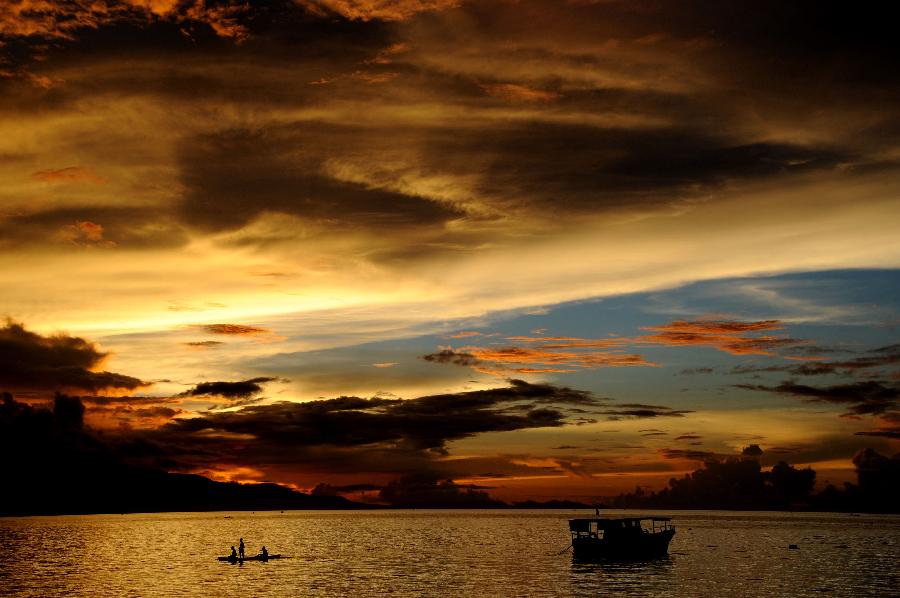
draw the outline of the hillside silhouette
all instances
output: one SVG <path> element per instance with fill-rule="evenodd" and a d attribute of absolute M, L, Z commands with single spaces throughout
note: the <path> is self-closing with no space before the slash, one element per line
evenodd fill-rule
<path fill-rule="evenodd" d="M 57 395 L 52 410 L 37 408 L 15 400 L 9 393 L 3 393 L 0 405 L 0 448 L 2 452 L 5 491 L 0 494 L 0 515 L 21 515 L 232 510 L 343 509 L 367 507 L 338 496 L 312 496 L 272 483 L 248 484 L 217 482 L 200 475 L 173 473 L 124 463 L 115 450 L 83 424 L 84 407 L 77 397 Z"/>

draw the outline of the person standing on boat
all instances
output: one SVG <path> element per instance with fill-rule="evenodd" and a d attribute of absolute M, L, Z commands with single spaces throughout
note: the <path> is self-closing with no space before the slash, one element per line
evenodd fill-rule
<path fill-rule="evenodd" d="M 245 545 L 243 539 L 244 538 L 240 538 L 239 547 L 239 558 L 244 560 L 245 556 Z"/>

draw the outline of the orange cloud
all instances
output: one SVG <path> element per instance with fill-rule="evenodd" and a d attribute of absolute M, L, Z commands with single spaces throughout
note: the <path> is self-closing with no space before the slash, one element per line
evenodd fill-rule
<path fill-rule="evenodd" d="M 559 98 L 560 94 L 556 92 L 546 90 L 542 90 L 519 84 L 503 83 L 497 83 L 495 84 L 481 84 L 480 86 L 487 94 L 509 101 L 540 102 L 547 102 L 555 100 Z"/>
<path fill-rule="evenodd" d="M 356 70 L 350 76 L 355 79 L 363 81 L 369 84 L 377 84 L 386 83 L 394 79 L 399 75 L 395 72 L 372 72 Z"/>
<path fill-rule="evenodd" d="M 76 221 L 74 224 L 66 225 L 61 229 L 61 235 L 66 242 L 83 247 L 114 247 L 116 243 L 104 238 L 104 230 L 102 225 L 89 221 Z"/>
<path fill-rule="evenodd" d="M 187 3 L 180 0 L 126 0 L 122 2 L 111 0 L 70 0 L 65 2 L 49 0 L 11 0 L 4 3 L 0 16 L 0 36 L 19 37 L 38 37 L 52 39 L 74 39 L 76 31 L 86 29 L 97 29 L 108 24 L 142 15 L 182 23 L 204 23 L 211 27 L 218 35 L 240 41 L 247 37 L 247 30 L 237 22 L 237 17 L 248 9 L 248 5 L 240 1 L 232 1 L 212 7 L 201 1 Z"/>
<path fill-rule="evenodd" d="M 258 327 L 245 325 L 231 324 L 209 324 L 198 326 L 205 331 L 212 334 L 233 335 L 242 335 L 265 334 L 272 333 L 269 329 Z"/>
<path fill-rule="evenodd" d="M 507 375 L 511 372 L 527 374 L 546 373 L 572 373 L 580 369 L 592 369 L 607 367 L 652 366 L 656 364 L 648 362 L 639 354 L 624 353 L 619 351 L 601 351 L 585 352 L 563 351 L 541 347 L 526 347 L 513 346 L 500 349 L 475 347 L 465 347 L 461 350 L 475 359 L 474 368 L 479 372 L 497 375 Z M 507 367 L 507 364 L 520 364 L 525 367 L 513 368 Z"/>
<path fill-rule="evenodd" d="M 455 350 L 447 349 L 441 353 L 425 356 L 426 360 L 468 366 L 482 373 L 497 375 L 507 375 L 511 372 L 526 374 L 547 373 L 572 373 L 579 370 L 608 367 L 657 366 L 637 353 L 626 352 L 621 348 L 638 345 L 689 346 L 709 346 L 734 355 L 772 355 L 775 349 L 806 343 L 807 341 L 771 335 L 753 336 L 749 334 L 783 329 L 782 322 L 775 320 L 748 322 L 708 319 L 693 320 L 677 320 L 665 325 L 641 328 L 656 333 L 630 337 L 615 337 L 598 339 L 563 336 L 515 336 L 505 337 L 514 345 L 503 348 L 490 348 L 470 346 Z M 451 338 L 463 338 L 480 334 L 473 332 L 459 332 Z M 510 367 L 511 363 L 521 367 Z"/>
<path fill-rule="evenodd" d="M 393 56 L 408 52 L 412 48 L 408 43 L 396 43 L 389 46 L 376 54 L 373 58 L 366 60 L 366 64 L 391 64 L 393 61 Z"/>
<path fill-rule="evenodd" d="M 366 21 L 375 19 L 380 20 L 405 20 L 420 12 L 452 8 L 460 5 L 460 0 L 295 0 L 299 5 L 321 12 L 337 13 L 347 18 Z"/>
<path fill-rule="evenodd" d="M 673 346 L 709 346 L 734 355 L 774 355 L 773 351 L 778 348 L 802 344 L 806 341 L 785 337 L 763 336 L 746 336 L 746 333 L 784 329 L 782 323 L 776 320 L 750 322 L 707 320 L 688 321 L 677 320 L 665 325 L 641 328 L 658 333 L 639 337 L 637 342 Z"/>
<path fill-rule="evenodd" d="M 73 166 L 60 169 L 52 169 L 35 172 L 30 176 L 34 179 L 49 183 L 81 183 L 104 184 L 106 179 L 85 168 Z"/>

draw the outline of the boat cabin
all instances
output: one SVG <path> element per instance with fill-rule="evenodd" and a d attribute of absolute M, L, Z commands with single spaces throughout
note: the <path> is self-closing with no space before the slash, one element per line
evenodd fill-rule
<path fill-rule="evenodd" d="M 650 517 L 616 518 L 605 518 L 573 519 L 568 522 L 573 542 L 580 538 L 591 538 L 601 540 L 612 540 L 628 538 L 645 534 L 651 535 L 673 530 L 670 517 L 651 516 Z"/>

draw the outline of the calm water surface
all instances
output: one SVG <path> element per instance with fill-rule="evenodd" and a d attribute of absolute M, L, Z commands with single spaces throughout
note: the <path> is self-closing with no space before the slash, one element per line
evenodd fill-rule
<path fill-rule="evenodd" d="M 685 511 L 672 513 L 677 530 L 667 560 L 643 563 L 603 564 L 574 564 L 570 552 L 559 553 L 569 545 L 566 519 L 591 513 L 567 511 L 427 511 L 333 512 L 184 513 L 10 518 L 0 520 L 0 542 L 7 556 L 0 561 L 0 594 L 36 596 L 355 596 L 594 596 L 607 594 L 630 596 L 900 596 L 900 516 Z M 243 535 L 250 555 L 264 543 L 271 553 L 290 555 L 293 559 L 233 565 L 216 561 Z"/>

